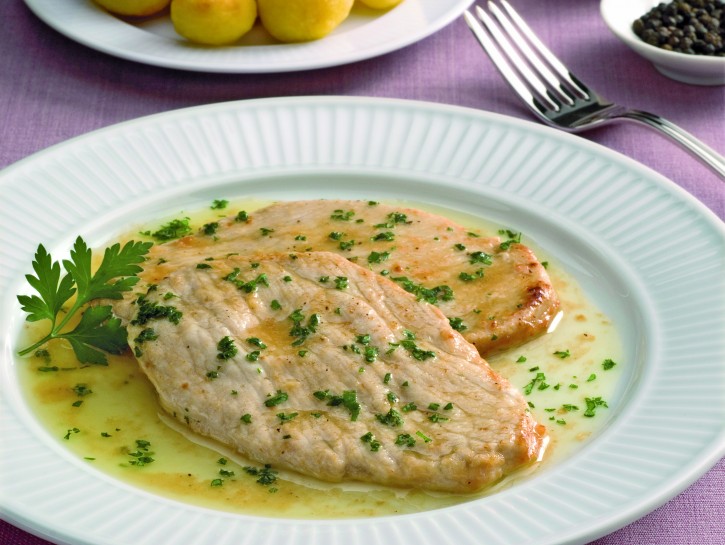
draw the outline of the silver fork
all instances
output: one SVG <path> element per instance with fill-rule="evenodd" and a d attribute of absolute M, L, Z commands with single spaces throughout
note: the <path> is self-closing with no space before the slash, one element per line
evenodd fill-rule
<path fill-rule="evenodd" d="M 571 73 L 565 66 L 538 38 L 531 29 L 506 0 L 491 1 L 487 2 L 490 15 L 478 5 L 475 9 L 478 19 L 469 11 L 463 12 L 466 22 L 481 45 L 504 78 L 532 111 L 548 125 L 573 133 L 584 131 L 608 123 L 625 120 L 636 121 L 659 131 L 670 138 L 717 173 L 725 181 L 725 158 L 717 152 L 684 130 L 659 116 L 643 111 L 626 108 L 603 99 Z"/>

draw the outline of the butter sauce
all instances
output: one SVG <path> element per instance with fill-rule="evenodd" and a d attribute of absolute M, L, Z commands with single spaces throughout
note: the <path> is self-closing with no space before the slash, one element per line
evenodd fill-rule
<path fill-rule="evenodd" d="M 601 403 L 613 397 L 624 363 L 620 360 L 622 351 L 614 324 L 593 305 L 573 279 L 524 235 L 522 242 L 532 248 L 541 261 L 548 261 L 548 271 L 563 303 L 559 321 L 548 334 L 515 349 L 488 359 L 493 368 L 526 394 L 533 415 L 549 429 L 550 443 L 541 462 L 505 479 L 481 493 L 469 495 L 431 493 L 419 490 L 404 490 L 352 483 L 330 484 L 280 471 L 274 483 L 262 485 L 244 467 L 261 468 L 207 439 L 197 437 L 163 414 L 154 390 L 130 353 L 110 357 L 108 366 L 80 366 L 68 345 L 51 341 L 46 353 L 18 361 L 19 376 L 27 401 L 51 437 L 94 468 L 124 482 L 171 499 L 208 508 L 257 516 L 299 518 L 357 518 L 412 513 L 450 506 L 491 494 L 547 469 L 574 453 L 606 422 L 608 408 Z M 225 209 L 183 213 L 139 227 L 124 235 L 121 240 L 139 239 L 138 233 L 158 226 L 170 219 L 189 216 L 196 229 L 205 223 L 244 210 L 251 212 L 270 203 L 254 200 L 231 202 Z M 496 235 L 499 228 L 476 217 L 433 206 L 407 202 L 398 204 L 441 214 L 484 235 Z M 44 323 L 26 325 L 19 347 L 42 337 Z M 585 416 L 588 400 L 598 400 L 595 416 Z M 154 460 L 145 464 L 138 463 L 140 453 Z M 604 361 L 616 361 L 616 366 L 605 370 Z"/>

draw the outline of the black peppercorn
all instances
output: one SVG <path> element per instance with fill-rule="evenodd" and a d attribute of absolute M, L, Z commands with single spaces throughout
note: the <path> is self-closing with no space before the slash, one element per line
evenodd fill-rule
<path fill-rule="evenodd" d="M 721 0 L 676 0 L 669 3 L 661 3 L 633 22 L 632 29 L 639 38 L 649 44 L 667 50 L 689 54 L 715 56 L 725 56 L 725 3 Z"/>

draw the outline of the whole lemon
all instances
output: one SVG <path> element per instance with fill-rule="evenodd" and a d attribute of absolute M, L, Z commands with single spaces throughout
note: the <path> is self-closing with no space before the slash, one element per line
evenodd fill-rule
<path fill-rule="evenodd" d="M 152 15 L 160 11 L 170 4 L 170 0 L 95 0 L 97 4 L 109 11 L 116 14 L 126 16 L 147 16 Z"/>
<path fill-rule="evenodd" d="M 360 0 L 362 4 L 374 9 L 388 9 L 393 7 L 399 4 L 403 0 Z"/>
<path fill-rule="evenodd" d="M 260 19 L 265 29 L 276 39 L 285 42 L 297 42 L 315 40 L 323 37 L 330 33 L 346 19 L 355 0 L 258 0 L 258 6 Z"/>
<path fill-rule="evenodd" d="M 239 39 L 251 29 L 257 17 L 257 6 L 255 0 L 171 0 L 171 19 L 176 32 L 191 41 L 202 44 L 213 45 L 222 45 L 232 43 Z"/>

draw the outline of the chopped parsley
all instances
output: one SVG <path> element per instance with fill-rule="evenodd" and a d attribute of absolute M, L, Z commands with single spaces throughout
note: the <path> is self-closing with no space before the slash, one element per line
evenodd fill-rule
<path fill-rule="evenodd" d="M 474 264 L 481 263 L 487 265 L 491 265 L 493 262 L 493 256 L 484 252 L 480 251 L 476 251 L 468 254 L 469 256 L 469 263 Z"/>
<path fill-rule="evenodd" d="M 153 328 L 144 328 L 134 340 L 134 343 L 138 345 L 143 343 L 147 341 L 152 341 L 158 339 L 158 335 Z"/>
<path fill-rule="evenodd" d="M 456 318 L 449 318 L 449 323 L 451 327 L 455 330 L 459 332 L 462 332 L 468 329 L 468 328 L 463 321 L 463 319 L 459 317 L 454 317 Z"/>
<path fill-rule="evenodd" d="M 394 233 L 390 231 L 385 231 L 377 234 L 372 237 L 371 238 L 372 241 L 392 241 L 396 238 L 395 237 Z"/>
<path fill-rule="evenodd" d="M 453 289 L 446 285 L 437 286 L 433 288 L 427 288 L 413 281 L 406 277 L 392 277 L 390 278 L 408 292 L 414 294 L 419 301 L 424 300 L 429 303 L 435 304 L 439 301 L 450 301 L 454 299 Z"/>
<path fill-rule="evenodd" d="M 399 446 L 402 446 L 411 448 L 415 446 L 416 442 L 415 438 L 414 438 L 409 434 L 405 433 L 403 434 L 399 434 L 396 439 L 395 444 Z"/>
<path fill-rule="evenodd" d="M 422 432 L 420 431 L 416 431 L 416 435 L 422 439 L 426 443 L 433 441 L 431 440 L 433 439 L 427 436 Z"/>
<path fill-rule="evenodd" d="M 281 424 L 292 421 L 292 420 L 298 416 L 298 412 L 288 413 L 290 414 L 282 412 L 276 415 L 279 419 Z"/>
<path fill-rule="evenodd" d="M 138 310 L 136 318 L 131 321 L 131 325 L 144 325 L 152 320 L 158 320 L 167 319 L 173 324 L 178 325 L 183 315 L 184 314 L 173 306 L 160 305 L 152 301 L 149 301 L 145 296 L 141 295 L 136 301 Z"/>
<path fill-rule="evenodd" d="M 217 347 L 218 352 L 217 359 L 223 360 L 227 360 L 232 358 L 238 353 L 238 349 L 235 345 L 234 340 L 228 336 L 225 336 L 218 342 Z"/>
<path fill-rule="evenodd" d="M 75 394 L 79 397 L 83 397 L 89 395 L 94 392 L 86 385 L 88 384 L 80 383 L 75 385 L 72 389 Z"/>
<path fill-rule="evenodd" d="M 251 345 L 255 346 L 261 349 L 266 349 L 267 345 L 258 338 L 256 337 L 251 337 L 246 339 L 246 342 Z"/>
<path fill-rule="evenodd" d="M 154 453 L 150 451 L 151 444 L 149 441 L 142 439 L 138 439 L 134 442 L 136 443 L 136 451 L 131 452 L 129 448 L 128 456 L 132 458 L 127 462 L 131 465 L 141 467 L 150 464 L 155 460 L 151 457 Z"/>
<path fill-rule="evenodd" d="M 293 322 L 293 326 L 288 334 L 296 339 L 292 342 L 292 346 L 298 346 L 304 343 L 311 334 L 315 333 L 320 322 L 320 318 L 318 314 L 311 314 L 307 321 L 307 325 L 303 325 L 305 317 L 302 313 L 301 309 L 296 309 L 288 318 Z"/>
<path fill-rule="evenodd" d="M 211 223 L 204 224 L 201 229 L 201 233 L 205 235 L 210 236 L 215 235 L 218 230 L 220 226 L 219 222 L 209 222 Z"/>
<path fill-rule="evenodd" d="M 280 390 L 277 390 L 276 394 L 272 395 L 270 393 L 268 399 L 263 404 L 268 407 L 272 407 L 280 404 L 288 400 L 288 394 Z"/>
<path fill-rule="evenodd" d="M 401 410 L 404 412 L 409 412 L 417 410 L 417 406 L 414 402 L 410 402 L 402 406 Z"/>
<path fill-rule="evenodd" d="M 374 226 L 377 228 L 388 228 L 386 229 L 394 228 L 398 224 L 408 224 L 413 223 L 407 220 L 407 215 L 403 213 L 399 212 L 392 212 L 387 215 L 387 221 L 383 223 L 377 224 Z"/>
<path fill-rule="evenodd" d="M 371 451 L 376 452 L 381 448 L 381 443 L 373 436 L 372 432 L 368 432 L 359 438 L 364 443 L 369 444 Z"/>
<path fill-rule="evenodd" d="M 372 251 L 369 255 L 367 259 L 368 263 L 373 264 L 378 264 L 383 262 L 390 258 L 390 252 L 386 251 L 382 252 Z"/>
<path fill-rule="evenodd" d="M 617 364 L 612 359 L 606 358 L 602 363 L 602 368 L 605 370 L 609 370 L 616 366 Z"/>
<path fill-rule="evenodd" d="M 190 218 L 186 217 L 181 219 L 174 219 L 167 223 L 162 225 L 159 229 L 154 232 L 144 232 L 143 234 L 151 237 L 160 242 L 164 242 L 184 237 L 192 233 L 192 229 L 190 225 Z"/>
<path fill-rule="evenodd" d="M 270 464 L 265 464 L 263 468 L 258 468 L 250 466 L 246 466 L 243 468 L 246 473 L 252 476 L 258 477 L 256 481 L 258 484 L 266 486 L 275 483 L 277 480 L 277 471 L 272 470 Z"/>
<path fill-rule="evenodd" d="M 499 246 L 501 250 L 508 250 L 512 244 L 521 242 L 522 233 L 506 229 L 501 229 L 498 234 L 505 235 L 509 238 L 500 244 Z"/>
<path fill-rule="evenodd" d="M 350 221 L 356 213 L 352 210 L 346 211 L 340 209 L 336 209 L 330 217 L 330 219 L 338 221 Z"/>
<path fill-rule="evenodd" d="M 527 395 L 531 394 L 534 389 L 543 390 L 549 387 L 549 383 L 546 383 L 546 379 L 545 374 L 541 372 L 537 372 L 535 376 L 528 384 L 524 386 L 524 393 Z"/>
<path fill-rule="evenodd" d="M 349 411 L 351 417 L 351 421 L 356 421 L 359 415 L 361 407 L 357 399 L 357 393 L 353 390 L 346 390 L 340 395 L 335 395 L 330 393 L 328 389 L 323 391 L 317 391 L 313 393 L 313 396 L 322 401 L 328 401 L 327 406 L 341 406 Z"/>
<path fill-rule="evenodd" d="M 393 427 L 397 427 L 402 426 L 404 422 L 400 413 L 392 408 L 385 414 L 376 414 L 376 419 L 381 423 L 388 426 Z"/>
<path fill-rule="evenodd" d="M 269 282 L 266 273 L 262 273 L 258 275 L 252 280 L 248 281 L 240 280 L 238 277 L 240 273 L 240 269 L 235 267 L 230 273 L 226 275 L 223 279 L 232 283 L 239 289 L 247 293 L 253 293 L 261 286 L 269 287 Z"/>
<path fill-rule="evenodd" d="M 583 415 L 586 417 L 594 417 L 596 413 L 597 408 L 602 407 L 607 408 L 608 404 L 600 397 L 596 397 L 594 398 L 585 398 L 586 406 L 587 407 Z"/>
<path fill-rule="evenodd" d="M 459 273 L 458 278 L 465 282 L 471 282 L 475 280 L 480 279 L 484 277 L 484 269 L 478 269 L 472 274 L 467 272 L 463 272 Z"/>
<path fill-rule="evenodd" d="M 375 362 L 378 356 L 379 352 L 378 348 L 373 346 L 364 346 L 363 353 L 364 359 L 366 363 L 371 363 Z"/>
<path fill-rule="evenodd" d="M 405 331 L 406 338 L 398 343 L 401 346 L 415 359 L 419 361 L 436 358 L 435 352 L 429 350 L 425 350 L 418 347 L 415 341 L 415 335 L 409 331 Z"/>

